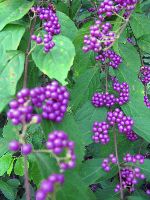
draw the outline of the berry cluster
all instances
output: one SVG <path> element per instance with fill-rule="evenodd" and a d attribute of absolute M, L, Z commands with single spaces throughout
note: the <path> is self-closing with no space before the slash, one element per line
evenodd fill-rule
<path fill-rule="evenodd" d="M 145 179 L 145 175 L 143 174 L 141 174 L 140 169 L 141 168 L 137 168 L 125 167 L 126 168 L 122 168 L 121 171 L 122 184 L 122 188 L 125 189 L 127 188 L 130 192 L 133 192 L 135 190 L 135 186 L 138 182 L 137 178 L 138 179 L 143 179 L 141 180 Z M 121 188 L 120 184 L 117 184 L 115 190 L 114 190 L 115 192 L 119 192 Z"/>
<path fill-rule="evenodd" d="M 69 98 L 69 93 L 66 88 L 66 87 L 62 86 L 61 87 L 57 81 L 53 81 L 45 87 L 38 87 L 30 90 L 26 88 L 22 89 L 17 95 L 17 99 L 10 102 L 10 109 L 7 114 L 8 118 L 10 118 L 11 119 L 13 124 L 15 125 L 32 122 L 33 123 L 40 123 L 43 116 L 43 118 L 59 123 L 60 122 L 61 122 L 64 117 L 65 112 L 66 114 Z M 41 108 L 42 110 L 42 114 L 40 115 L 34 114 L 35 108 Z"/>
<path fill-rule="evenodd" d="M 113 126 L 116 124 L 118 125 L 118 129 L 120 133 L 124 133 L 126 134 L 132 130 L 132 125 L 133 127 L 134 122 L 132 118 L 128 116 L 124 116 L 126 115 L 118 108 L 117 108 L 113 111 L 111 111 L 107 113 L 107 120 L 108 120 L 110 125 Z"/>
<path fill-rule="evenodd" d="M 21 151 L 22 155 L 27 155 L 31 153 L 32 151 L 32 145 L 30 144 L 21 144 L 17 141 L 16 140 L 12 140 L 9 144 L 9 150 L 11 151 L 15 151 L 13 152 L 18 151 L 19 151 L 21 147 Z"/>
<path fill-rule="evenodd" d="M 117 104 L 122 105 L 128 102 L 129 100 L 129 85 L 125 82 L 124 82 L 120 84 L 116 78 L 113 78 L 113 89 L 119 93 L 119 97 L 117 98 L 116 99 L 116 103 L 119 103 Z"/>
<path fill-rule="evenodd" d="M 106 17 L 110 17 L 115 14 L 121 12 L 119 11 L 125 10 L 124 16 L 126 17 L 130 15 L 131 11 L 134 10 L 135 6 L 136 6 L 137 0 L 113 0 L 115 1 L 109 0 L 103 0 L 105 1 L 101 3 L 98 10 L 98 14 L 101 18 L 101 16 Z"/>
<path fill-rule="evenodd" d="M 92 104 L 96 107 L 104 107 L 102 106 L 110 107 L 114 106 L 115 102 L 116 103 L 120 105 L 122 105 L 128 102 L 129 100 L 129 85 L 125 82 L 124 82 L 120 84 L 116 78 L 114 78 L 113 81 L 113 89 L 119 93 L 119 97 L 116 98 L 113 94 L 105 93 L 95 93 L 92 98 Z"/>
<path fill-rule="evenodd" d="M 116 36 L 114 32 L 110 31 L 112 30 L 112 25 L 108 22 L 102 25 L 100 24 L 103 23 L 99 20 L 97 20 L 94 25 L 90 27 L 90 34 L 89 36 L 87 35 L 84 36 L 84 45 L 83 50 L 85 53 L 89 51 L 93 51 L 97 53 L 101 51 L 104 47 L 109 47 L 114 41 Z"/>
<path fill-rule="evenodd" d="M 108 133 L 110 125 L 109 127 L 109 124 L 106 122 L 102 122 L 98 123 L 100 122 L 95 122 L 93 125 L 93 130 L 94 136 L 93 134 L 92 138 L 95 143 L 97 143 L 101 142 L 103 144 L 107 144 L 110 140 Z"/>
<path fill-rule="evenodd" d="M 142 66 L 140 69 L 140 71 L 139 78 L 144 85 L 148 85 L 146 84 L 150 83 L 150 67 L 148 66 Z"/>
<path fill-rule="evenodd" d="M 56 122 L 61 122 L 64 117 L 65 112 L 66 114 L 69 98 L 69 93 L 66 88 L 67 87 L 62 86 L 61 87 L 57 81 L 53 81 L 45 87 L 39 87 L 32 89 L 30 93 L 32 102 L 36 107 L 41 107 L 42 109 L 42 116 L 45 120 L 46 119 Z"/>
<path fill-rule="evenodd" d="M 143 164 L 144 163 L 144 159 L 145 159 L 143 155 L 139 154 L 135 155 L 132 155 L 128 153 L 129 154 L 125 154 L 127 155 L 122 159 L 126 162 L 136 163 L 138 160 L 140 164 Z"/>
<path fill-rule="evenodd" d="M 95 57 L 97 58 L 94 58 L 98 61 L 99 59 L 102 63 L 112 67 L 112 68 L 117 69 L 118 67 L 122 62 L 122 58 L 113 51 L 112 50 L 108 50 L 103 52 L 99 55 Z"/>
<path fill-rule="evenodd" d="M 127 131 L 126 136 L 128 140 L 133 142 L 137 140 L 138 139 L 138 135 L 132 130 L 128 132 Z"/>
<path fill-rule="evenodd" d="M 54 35 L 56 35 L 60 34 L 60 25 L 58 21 L 58 17 L 57 17 L 56 13 L 51 5 L 50 4 L 47 8 L 41 7 L 32 7 L 31 11 L 36 14 L 39 18 L 40 20 L 44 21 L 43 25 L 46 33 L 44 36 L 44 40 L 42 37 L 34 35 L 31 36 L 32 41 L 33 40 L 38 44 L 44 43 L 44 50 L 46 53 L 50 51 L 55 45 L 55 44 L 52 40 Z"/>
<path fill-rule="evenodd" d="M 46 144 L 47 149 L 48 149 L 54 153 L 54 154 L 59 155 L 65 151 L 66 153 L 66 158 L 64 158 L 64 160 L 65 162 L 60 161 L 59 165 L 60 167 L 60 169 L 65 170 L 74 168 L 76 163 L 76 158 L 74 150 L 74 142 L 69 140 L 68 137 L 68 136 L 65 132 L 61 131 L 54 131 L 48 135 L 48 140 Z"/>
<path fill-rule="evenodd" d="M 146 96 L 148 95 L 144 96 L 144 102 L 148 109 L 149 108 L 150 110 L 150 102 L 148 96 Z"/>
<path fill-rule="evenodd" d="M 26 88 L 25 88 L 18 92 L 16 100 L 13 100 L 9 103 L 10 109 L 7 114 L 8 118 L 10 118 L 12 121 L 13 125 L 17 125 L 21 123 L 29 123 L 30 121 L 34 120 L 35 123 L 40 123 L 41 121 L 41 117 L 39 115 L 35 114 L 33 114 L 33 108 L 31 104 L 30 103 L 30 90 Z"/>
<path fill-rule="evenodd" d="M 111 162 L 113 164 L 117 164 L 117 158 L 113 155 L 115 154 L 111 154 L 110 153 L 109 158 L 104 159 L 102 163 L 102 165 L 101 165 L 104 170 L 104 171 L 109 172 L 111 170 L 110 166 Z"/>
<path fill-rule="evenodd" d="M 56 185 L 61 184 L 61 186 L 64 182 L 64 175 L 62 174 L 53 174 L 49 176 L 48 179 L 43 180 L 38 191 L 36 193 L 36 200 L 46 200 L 47 197 L 49 193 L 51 194 L 53 193 L 56 186 Z"/>
<path fill-rule="evenodd" d="M 92 104 L 96 107 L 104 107 L 102 106 L 110 107 L 114 106 L 115 102 L 116 104 L 116 99 L 114 95 L 113 94 L 105 93 L 95 93 L 92 98 Z"/>

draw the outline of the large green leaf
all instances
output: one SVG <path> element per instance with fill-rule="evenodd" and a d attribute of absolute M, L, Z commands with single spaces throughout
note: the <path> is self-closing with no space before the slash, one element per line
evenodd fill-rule
<path fill-rule="evenodd" d="M 21 39 L 24 33 L 25 29 L 23 26 L 19 25 L 7 25 L 0 33 L 0 39 L 1 43 L 0 50 L 0 73 L 5 67 L 5 66 L 10 58 L 9 59 L 9 54 L 6 53 L 6 51 L 11 50 L 17 50 L 18 47 Z"/>
<path fill-rule="evenodd" d="M 33 1 L 30 1 L 30 2 L 26 0 L 7 0 L 5 1 L 0 3 L 0 30 L 2 30 L 6 24 L 7 25 L 9 23 L 19 19 L 23 17 L 29 10 L 32 6 L 33 5 Z"/>
<path fill-rule="evenodd" d="M 99 108 L 101 109 L 96 108 L 92 105 L 91 101 L 87 101 L 75 114 L 75 119 L 79 126 L 82 131 L 83 137 L 85 144 L 86 145 L 91 143 L 92 142 L 91 138 L 91 134 L 93 123 L 96 121 L 105 121 L 107 112 L 106 108 Z"/>
<path fill-rule="evenodd" d="M 14 52 L 9 54 L 13 55 L 13 57 L 9 61 L 3 70 L 0 74 L 0 100 L 1 98 L 0 105 L 0 110 L 1 112 L 6 105 L 11 99 L 15 94 L 16 90 L 16 87 L 17 83 L 21 76 L 23 72 L 24 66 L 24 54 L 18 51 L 15 51 L 15 55 Z"/>
<path fill-rule="evenodd" d="M 59 35 L 61 36 L 57 36 L 53 39 L 56 44 L 54 48 L 48 53 L 44 53 L 43 51 L 43 47 L 39 46 L 36 47 L 32 54 L 33 59 L 37 67 L 45 74 L 50 78 L 54 78 L 58 80 L 63 84 L 67 83 L 65 81 L 65 80 L 67 77 L 68 72 L 73 63 L 75 52 L 74 46 L 71 41 L 67 37 L 63 36 Z"/>
<path fill-rule="evenodd" d="M 1 191 L 8 200 L 15 200 L 16 199 L 15 194 L 14 188 L 13 188 L 7 183 L 1 180 L 0 181 L 0 189 Z"/>
<path fill-rule="evenodd" d="M 96 199 L 94 194 L 89 190 L 87 186 L 86 187 L 80 176 L 76 173 L 72 171 L 68 171 L 65 175 L 65 182 L 64 184 L 57 194 L 57 199 L 66 200 L 84 200 L 94 200 Z"/>
<path fill-rule="evenodd" d="M 58 19 L 59 17 L 59 22 L 61 25 L 61 34 L 71 39 L 71 40 L 75 40 L 74 39 L 76 36 L 78 32 L 78 30 L 75 25 L 73 21 L 66 15 L 63 13 L 58 11 L 57 13 Z"/>
<path fill-rule="evenodd" d="M 99 69 L 100 68 L 94 67 L 90 69 L 89 69 L 79 77 L 76 81 L 76 83 L 74 87 L 71 92 L 71 109 L 74 110 L 75 110 L 84 104 L 87 100 L 91 99 L 91 98 L 93 94 L 99 86 L 100 84 L 99 73 Z"/>
<path fill-rule="evenodd" d="M 29 164 L 30 162 L 29 175 L 30 179 L 38 186 L 43 179 L 48 178 L 49 175 L 58 171 L 58 166 L 57 168 L 56 162 L 52 157 L 51 155 L 40 153 L 34 153 L 29 156 Z"/>
<path fill-rule="evenodd" d="M 75 77 L 78 77 L 79 76 L 87 70 L 87 69 L 95 64 L 94 55 L 95 54 L 91 51 L 87 53 L 84 53 L 82 49 L 82 48 L 84 44 L 83 43 L 84 39 L 84 35 L 89 34 L 89 25 L 88 27 L 80 29 L 74 41 L 74 43 L 76 51 L 76 55 L 74 61 L 73 70 L 74 68 Z"/>
<path fill-rule="evenodd" d="M 138 44 L 139 46 L 144 52 L 149 53 L 150 53 L 150 35 L 148 34 L 146 35 L 144 35 L 138 39 Z"/>
<path fill-rule="evenodd" d="M 111 173 L 107 173 L 102 169 L 101 165 L 102 161 L 102 159 L 91 159 L 86 161 L 81 165 L 80 172 L 80 176 L 81 176 L 83 181 L 84 181 L 86 186 L 88 186 L 95 183 L 97 180 L 101 181 L 99 180 L 105 180 L 106 178 L 106 180 L 114 176 L 117 172 L 117 166 L 113 166 L 110 172 Z"/>
<path fill-rule="evenodd" d="M 147 18 L 144 14 L 140 14 L 134 13 L 131 18 L 131 19 L 130 23 L 134 34 L 136 37 L 137 38 L 138 38 L 146 34 L 149 34 L 150 30 L 150 22 L 149 18 Z"/>
<path fill-rule="evenodd" d="M 3 155 L 0 159 L 0 176 L 5 175 L 3 174 L 7 171 L 11 164 L 12 160 L 12 155 L 10 154 L 5 154 L 7 155 Z"/>
<path fill-rule="evenodd" d="M 131 44 L 127 43 L 128 44 L 119 44 L 119 50 L 120 54 L 123 58 L 124 61 L 122 65 L 120 65 L 119 70 L 115 72 L 120 81 L 125 81 L 129 84 L 130 88 L 130 99 L 129 103 L 122 106 L 123 109 L 126 114 L 126 115 L 130 115 L 134 120 L 135 124 L 134 125 L 134 129 L 136 133 L 149 142 L 150 140 L 150 132 L 149 134 L 150 126 L 149 120 L 150 118 L 150 114 L 149 109 L 145 106 L 144 101 L 144 88 L 138 77 L 139 70 L 141 65 L 140 60 L 138 53 L 135 48 Z"/>

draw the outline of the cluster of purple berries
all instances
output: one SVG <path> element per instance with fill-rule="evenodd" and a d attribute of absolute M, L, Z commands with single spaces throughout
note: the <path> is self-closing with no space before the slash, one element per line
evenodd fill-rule
<path fill-rule="evenodd" d="M 111 154 L 110 153 L 109 158 L 104 159 L 102 163 L 102 165 L 101 165 L 104 170 L 104 171 L 109 172 L 111 170 L 110 165 L 111 164 L 117 164 L 117 158 L 113 155 L 115 154 Z"/>
<path fill-rule="evenodd" d="M 126 153 L 126 156 L 122 159 L 126 162 L 136 163 L 137 161 L 141 164 L 143 164 L 145 159 L 145 157 L 143 155 L 139 154 L 135 155 L 131 155 L 129 152 L 127 155 Z"/>
<path fill-rule="evenodd" d="M 150 101 L 147 95 L 145 96 L 144 97 L 144 102 L 148 109 L 149 108 L 150 110 Z"/>
<path fill-rule="evenodd" d="M 140 73 L 139 78 L 144 85 L 148 85 L 146 84 L 150 83 L 150 67 L 148 66 L 142 66 L 140 69 Z"/>
<path fill-rule="evenodd" d="M 32 151 L 32 145 L 30 144 L 21 144 L 17 141 L 16 140 L 12 140 L 9 144 L 9 150 L 15 152 L 20 150 L 21 149 L 22 156 L 23 155 L 27 155 L 31 153 Z"/>
<path fill-rule="evenodd" d="M 127 131 L 126 136 L 128 140 L 133 142 L 137 140 L 138 139 L 138 135 L 132 130 L 128 132 Z"/>
<path fill-rule="evenodd" d="M 13 100 L 9 103 L 10 109 L 7 114 L 8 118 L 12 120 L 13 125 L 17 125 L 21 123 L 28 123 L 33 120 L 36 123 L 40 123 L 41 121 L 41 116 L 33 113 L 33 108 L 30 101 L 30 90 L 26 88 L 23 88 L 17 95 L 17 99 L 15 100 Z"/>
<path fill-rule="evenodd" d="M 114 106 L 115 102 L 116 104 L 116 99 L 114 95 L 113 94 L 105 93 L 95 93 L 92 98 L 92 104 L 96 107 L 104 107 L 102 106 L 110 107 Z"/>
<path fill-rule="evenodd" d="M 104 107 L 102 106 L 110 107 L 114 106 L 115 102 L 116 103 L 120 105 L 122 105 L 128 102 L 129 100 L 129 85 L 125 82 L 124 82 L 120 84 L 116 78 L 114 79 L 113 80 L 113 89 L 119 93 L 119 97 L 116 98 L 114 95 L 115 94 L 103 93 L 95 93 L 92 98 L 92 104 L 96 107 Z"/>
<path fill-rule="evenodd" d="M 56 131 L 58 130 L 54 131 L 48 135 L 48 140 L 46 144 L 47 149 L 48 149 L 54 153 L 54 154 L 59 155 L 65 151 L 66 153 L 66 158 L 64 158 L 64 160 L 65 162 L 60 161 L 59 165 L 61 170 L 65 170 L 74 168 L 76 164 L 76 158 L 74 150 L 75 145 L 73 141 L 70 141 L 68 138 L 68 136 L 65 132 L 61 131 Z"/>
<path fill-rule="evenodd" d="M 38 87 L 31 90 L 30 94 L 32 103 L 37 107 L 41 107 L 42 109 L 42 117 L 45 119 L 47 119 L 58 123 L 62 121 L 63 118 L 65 113 L 66 113 L 69 99 L 69 93 L 66 88 L 67 87 L 62 86 L 61 87 L 57 81 L 53 81 L 45 87 Z"/>
<path fill-rule="evenodd" d="M 48 195 L 48 194 L 52 194 L 54 192 L 55 188 L 58 184 L 63 185 L 64 181 L 64 175 L 62 174 L 53 174 L 49 176 L 48 179 L 43 180 L 41 184 L 39 189 L 37 190 L 36 195 L 36 200 L 46 200 Z"/>
<path fill-rule="evenodd" d="M 98 61 L 99 60 L 103 63 L 108 65 L 115 69 L 119 68 L 118 67 L 122 62 L 122 58 L 113 51 L 112 50 L 108 50 L 103 52 L 99 55 L 95 57 L 97 58 L 94 58 Z"/>
<path fill-rule="evenodd" d="M 62 121 L 63 118 L 65 113 L 66 113 L 69 99 L 69 93 L 66 88 L 67 87 L 61 86 L 57 81 L 53 81 L 45 87 L 38 87 L 30 90 L 26 88 L 22 89 L 17 95 L 17 99 L 10 102 L 10 109 L 7 114 L 8 118 L 10 118 L 11 119 L 13 124 L 15 125 L 32 122 L 33 123 L 40 123 L 43 116 L 43 118 L 44 118 L 58 123 Z M 35 107 L 43 109 L 42 110 L 42 114 L 40 115 L 34 114 L 34 108 L 37 108 Z"/>
<path fill-rule="evenodd" d="M 121 169 L 122 186 L 123 189 L 127 189 L 131 192 L 133 192 L 135 190 L 135 186 L 138 182 L 137 178 L 138 179 L 143 179 L 141 180 L 145 179 L 145 175 L 143 174 L 141 174 L 140 168 L 136 167 L 137 168 L 126 167 Z M 120 184 L 117 184 L 115 190 L 113 191 L 118 192 L 119 192 L 121 188 Z"/>
<path fill-rule="evenodd" d="M 113 126 L 116 124 L 118 125 L 118 129 L 120 133 L 127 133 L 131 131 L 132 129 L 132 127 L 134 123 L 133 119 L 131 117 L 127 116 L 118 108 L 117 108 L 113 111 L 111 111 L 107 113 L 107 120 L 108 120 L 110 125 Z"/>
<path fill-rule="evenodd" d="M 103 46 L 108 47 L 114 42 L 115 38 L 116 37 L 114 32 L 110 31 L 112 30 L 112 25 L 109 23 L 108 22 L 102 25 L 102 22 L 99 20 L 98 20 L 95 22 L 96 24 L 90 27 L 90 34 L 89 36 L 87 35 L 84 36 L 84 45 L 83 50 L 85 53 L 89 51 L 93 51 L 97 53 L 102 51 L 101 50 L 105 47 Z"/>
<path fill-rule="evenodd" d="M 101 18 L 101 16 L 106 17 L 110 17 L 116 13 L 118 13 L 123 10 L 125 10 L 124 16 L 127 17 L 135 7 L 137 2 L 137 0 L 127 0 L 129 1 L 125 0 L 104 0 L 100 5 L 98 9 L 98 14 Z"/>
<path fill-rule="evenodd" d="M 108 132 L 109 131 L 109 127 L 110 127 L 108 123 L 106 122 L 95 122 L 93 125 L 93 130 L 92 130 L 94 134 L 92 137 L 93 141 L 96 143 L 106 144 L 109 143 L 110 139 Z"/>
<path fill-rule="evenodd" d="M 34 35 L 31 36 L 31 39 L 35 41 L 38 44 L 40 44 L 44 42 L 44 50 L 46 53 L 50 51 L 55 45 L 55 44 L 52 40 L 54 35 L 56 35 L 60 34 L 60 29 L 61 27 L 58 21 L 58 18 L 55 11 L 51 5 L 50 4 L 47 8 L 41 7 L 32 7 L 31 11 L 36 14 L 39 18 L 40 20 L 44 21 L 43 25 L 46 33 L 44 36 L 44 39 L 41 37 Z"/>
<path fill-rule="evenodd" d="M 119 93 L 119 97 L 117 98 L 116 99 L 116 103 L 119 103 L 117 104 L 122 105 L 128 102 L 129 100 L 129 85 L 125 82 L 124 82 L 120 84 L 118 80 L 115 78 L 113 78 L 113 89 Z"/>

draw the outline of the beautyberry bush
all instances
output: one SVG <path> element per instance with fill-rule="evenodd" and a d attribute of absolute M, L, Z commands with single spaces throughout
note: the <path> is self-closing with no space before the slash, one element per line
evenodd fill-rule
<path fill-rule="evenodd" d="M 150 85 L 150 25 L 149 16 L 150 0 L 144 0 L 20 0 L 0 0 L 0 83 L 0 177 L 0 199 L 5 200 L 101 200 L 150 200 Z"/>

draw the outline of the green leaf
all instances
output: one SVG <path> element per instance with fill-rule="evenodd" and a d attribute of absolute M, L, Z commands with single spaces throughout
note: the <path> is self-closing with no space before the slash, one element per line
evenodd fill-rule
<path fill-rule="evenodd" d="M 25 29 L 23 26 L 19 25 L 7 25 L 0 33 L 0 42 L 1 40 L 0 53 L 1 57 L 0 62 L 0 71 L 1 73 L 3 69 L 4 71 L 5 66 L 9 60 L 11 56 L 13 57 L 14 55 L 9 55 L 11 54 L 6 52 L 9 50 L 16 50 L 18 47 L 21 39 L 24 33 Z"/>
<path fill-rule="evenodd" d="M 127 45 L 119 44 L 119 51 L 121 56 L 123 57 L 124 61 L 122 65 L 120 65 L 120 67 L 116 72 L 117 76 L 119 79 L 119 81 L 124 81 L 128 83 L 130 87 L 130 99 L 129 103 L 122 106 L 123 111 L 124 109 L 125 114 L 132 117 L 135 123 L 133 128 L 136 133 L 147 141 L 149 142 L 150 140 L 150 136 L 149 132 L 150 128 L 150 122 L 149 124 L 150 114 L 149 109 L 145 106 L 144 101 L 144 87 L 138 78 L 138 76 L 139 70 L 141 65 L 140 60 L 138 53 L 134 47 L 131 44 L 127 43 L 125 44 Z"/>
<path fill-rule="evenodd" d="M 2 138 L 0 138 L 0 157 L 5 154 L 8 150 L 8 143 L 6 139 Z"/>
<path fill-rule="evenodd" d="M 32 6 L 34 2 L 32 1 L 30 2 L 26 0 L 7 0 L 1 3 L 0 4 L 0 30 L 2 30 L 6 24 L 7 25 L 9 23 L 14 21 L 17 20 L 21 19 L 29 10 Z"/>
<path fill-rule="evenodd" d="M 24 157 L 21 157 L 17 158 L 14 168 L 14 172 L 16 175 L 23 176 L 24 174 Z M 29 164 L 28 162 L 28 166 L 29 168 Z"/>
<path fill-rule="evenodd" d="M 6 154 L 8 155 L 3 155 L 0 159 L 0 176 L 4 175 L 4 174 L 9 168 L 11 164 L 12 160 L 12 155 L 10 154 Z"/>
<path fill-rule="evenodd" d="M 150 53 L 150 36 L 148 35 L 144 35 L 138 39 L 138 44 L 139 46 L 144 52 L 149 53 Z"/>
<path fill-rule="evenodd" d="M 106 119 L 107 109 L 105 108 L 101 108 L 99 109 L 93 106 L 91 102 L 92 101 L 88 101 L 76 112 L 75 117 L 75 119 L 80 126 L 81 130 L 85 132 L 91 131 L 93 123 L 96 121 L 104 121 Z"/>
<path fill-rule="evenodd" d="M 9 167 L 7 171 L 7 173 L 10 177 L 11 172 L 12 172 L 15 159 L 16 158 L 13 158 Z"/>
<path fill-rule="evenodd" d="M 146 34 L 149 34 L 150 30 L 150 22 L 149 18 L 147 18 L 144 14 L 140 14 L 134 13 L 131 18 L 130 23 L 134 34 L 136 38 L 138 38 Z"/>
<path fill-rule="evenodd" d="M 99 86 L 100 85 L 99 74 L 99 68 L 95 67 L 89 69 L 79 77 L 76 81 L 76 83 L 74 87 L 71 92 L 71 109 L 74 110 L 75 110 L 84 104 L 87 100 L 91 99 L 91 98 L 93 94 Z"/>
<path fill-rule="evenodd" d="M 75 50 L 73 45 L 71 41 L 66 37 L 59 35 L 54 38 L 54 42 L 56 43 L 55 47 L 48 53 L 45 53 L 44 54 L 43 49 L 41 46 L 37 46 L 33 52 L 32 55 L 34 61 L 37 67 L 45 74 L 50 78 L 52 79 L 52 78 L 56 79 L 62 83 L 63 84 L 67 83 L 65 82 L 65 78 L 66 79 L 71 66 L 72 66 L 75 54 Z"/>
<path fill-rule="evenodd" d="M 70 172 L 66 172 L 65 177 L 65 182 L 63 186 L 62 186 L 57 194 L 56 199 L 66 200 L 70 199 L 68 200 L 94 200 L 96 199 L 95 196 L 88 188 L 81 179 L 81 177 L 76 173 L 72 171 L 68 171 Z"/>
<path fill-rule="evenodd" d="M 18 139 L 18 135 L 17 135 L 19 131 L 17 128 L 18 127 L 13 126 L 12 122 L 9 120 L 7 124 L 4 126 L 3 131 L 3 136 L 9 143 L 11 140 Z"/>
<path fill-rule="evenodd" d="M 69 38 L 73 41 L 75 38 L 78 32 L 78 30 L 75 25 L 73 21 L 66 15 L 63 13 L 58 11 L 57 13 L 58 19 L 59 17 L 59 22 L 61 25 L 61 34 Z"/>
<path fill-rule="evenodd" d="M 21 76 L 23 72 L 24 66 L 24 54 L 20 52 L 15 51 L 15 55 L 12 58 L 7 64 L 4 69 L 0 74 L 0 100 L 1 98 L 0 105 L 0 113 L 6 105 L 11 99 L 15 94 L 16 90 L 16 87 L 17 83 Z M 6 86 L 7 84 L 7 88 Z"/>
<path fill-rule="evenodd" d="M 75 77 L 77 77 L 81 75 L 83 73 L 89 68 L 92 66 L 94 66 L 95 62 L 94 57 L 94 53 L 91 51 L 87 53 L 84 53 L 82 49 L 82 48 L 84 45 L 83 43 L 84 39 L 84 35 L 89 34 L 89 25 L 88 27 L 80 29 L 78 32 L 78 33 L 74 41 L 74 43 L 76 51 L 76 56 L 75 56 L 73 68 L 75 72 L 74 73 Z"/>
<path fill-rule="evenodd" d="M 0 189 L 1 191 L 8 200 L 15 200 L 16 198 L 15 193 L 13 189 L 10 185 L 5 182 L 1 180 L 0 181 Z"/>
<path fill-rule="evenodd" d="M 49 153 L 49 156 L 48 154 L 38 153 L 34 153 L 36 154 L 31 154 L 29 157 L 30 168 L 29 169 L 29 176 L 31 180 L 33 180 L 34 184 L 35 183 L 38 187 L 41 181 L 42 180 L 48 177 L 50 174 L 55 173 L 58 171 L 58 166 L 57 168 L 56 162 L 52 157 Z"/>

